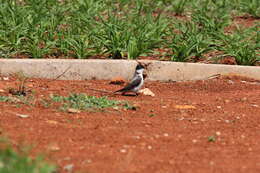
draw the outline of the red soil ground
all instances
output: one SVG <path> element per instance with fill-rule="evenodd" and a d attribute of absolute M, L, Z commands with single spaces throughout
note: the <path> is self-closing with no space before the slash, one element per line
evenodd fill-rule
<path fill-rule="evenodd" d="M 33 144 L 33 153 L 45 153 L 49 160 L 57 164 L 60 168 L 59 172 L 65 173 L 64 166 L 72 164 L 73 168 L 72 172 L 93 173 L 192 173 L 240 173 L 245 172 L 256 173 L 260 172 L 260 83 L 256 81 L 234 77 L 222 77 L 203 81 L 180 82 L 170 83 L 148 82 L 144 85 L 155 93 L 155 97 L 141 95 L 134 97 L 117 95 L 108 97 L 109 99 L 126 100 L 137 106 L 137 110 L 110 109 L 103 111 L 92 112 L 70 113 L 62 112 L 53 107 L 45 108 L 38 103 L 40 98 L 47 97 L 51 94 L 67 95 L 72 92 L 83 93 L 90 95 L 101 96 L 100 92 L 89 90 L 91 88 L 114 91 L 122 86 L 110 85 L 108 81 L 52 81 L 40 79 L 30 79 L 26 85 L 28 90 L 32 90 L 37 101 L 35 106 L 20 105 L 12 103 L 0 103 L 0 122 L 1 134 L 8 137 L 15 146 L 22 144 Z M 17 87 L 17 80 L 11 78 L 7 80 L 0 80 L 0 95 L 8 95 L 7 88 L 12 87 Z M 16 115 L 23 114 L 30 115 L 25 119 Z"/>

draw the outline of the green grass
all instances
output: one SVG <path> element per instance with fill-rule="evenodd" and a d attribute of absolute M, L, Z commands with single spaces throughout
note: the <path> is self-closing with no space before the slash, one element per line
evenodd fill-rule
<path fill-rule="evenodd" d="M 51 95 L 51 101 L 54 102 L 59 103 L 61 104 L 60 109 L 65 111 L 70 108 L 72 108 L 78 110 L 102 110 L 106 108 L 113 107 L 115 107 L 123 103 L 119 102 L 121 101 L 111 100 L 107 99 L 107 97 L 100 97 L 90 96 L 80 93 L 81 94 L 77 94 L 73 93 L 75 94 L 71 94 L 68 96 Z"/>
<path fill-rule="evenodd" d="M 0 96 L 0 102 L 8 102 L 10 99 L 8 96 Z"/>
<path fill-rule="evenodd" d="M 39 104 L 46 108 L 49 108 L 58 107 L 59 110 L 66 111 L 71 108 L 77 110 L 85 110 L 94 111 L 92 110 L 102 111 L 106 109 L 107 108 L 111 108 L 118 109 L 123 108 L 129 110 L 137 110 L 137 108 L 133 105 L 125 101 L 123 101 L 111 100 L 106 97 L 99 97 L 91 96 L 81 93 L 72 93 L 67 96 L 53 95 L 52 95 L 48 98 L 37 100 L 33 95 L 21 96 L 0 96 L 0 103 L 3 102 L 8 102 L 12 104 L 15 104 L 19 108 L 21 103 L 22 104 L 30 106 L 35 106 Z"/>
<path fill-rule="evenodd" d="M 44 161 L 43 157 L 38 156 L 34 158 L 33 159 L 23 152 L 19 152 L 19 153 L 13 150 L 10 146 L 10 144 L 7 144 L 6 140 L 1 139 L 0 158 L 0 172 L 3 173 L 54 173 L 56 170 L 56 166 L 55 166 Z"/>
<path fill-rule="evenodd" d="M 256 18 L 260 19 L 260 1 L 258 0 L 241 0 L 241 4 L 240 9 L 241 11 L 251 15 Z"/>
<path fill-rule="evenodd" d="M 176 25 L 176 29 L 178 30 L 178 34 L 173 33 L 174 37 L 173 38 L 171 43 L 170 41 L 170 46 L 172 49 L 173 54 L 172 56 L 172 60 L 175 61 L 185 62 L 186 61 L 191 61 L 195 60 L 199 58 L 205 53 L 213 49 L 210 47 L 213 43 L 211 39 L 206 35 L 201 32 L 200 28 L 198 28 L 196 24 L 192 22 L 187 22 L 185 23 L 181 22 L 177 24 Z"/>
<path fill-rule="evenodd" d="M 241 49 L 237 50 L 240 46 L 224 44 L 223 37 L 226 27 L 232 23 L 233 16 L 240 16 L 247 15 L 259 20 L 260 9 L 258 0 L 176 0 L 145 0 L 137 0 L 133 1 L 127 0 L 108 0 L 104 1 L 98 0 L 65 0 L 60 2 L 57 0 L 26 0 L 20 1 L 0 0 L 0 57 L 5 58 L 17 57 L 15 55 L 20 55 L 30 58 L 42 58 L 51 57 L 74 58 L 83 59 L 95 56 L 104 56 L 108 58 L 119 59 L 123 58 L 128 59 L 136 59 L 142 55 L 147 55 L 157 53 L 155 48 L 168 49 L 172 49 L 170 56 L 172 61 L 189 61 L 203 57 L 204 54 L 212 50 L 219 50 L 219 43 L 223 46 L 224 55 L 231 54 L 237 59 L 238 64 L 253 65 L 258 58 L 259 46 L 255 46 L 255 43 L 250 42 L 243 44 Z M 229 42 L 233 39 L 226 35 L 225 42 Z M 187 17 L 181 20 L 175 16 Z M 179 30 L 181 34 L 174 32 L 173 31 Z"/>
<path fill-rule="evenodd" d="M 259 32 L 257 27 L 252 27 L 254 28 L 245 29 L 237 28 L 237 29 L 234 33 L 230 34 L 220 34 L 217 36 L 219 40 L 220 41 L 218 46 L 217 49 L 224 52 L 224 54 L 220 56 L 223 56 L 221 57 L 229 56 L 234 57 L 239 65 L 253 65 L 258 61 L 260 60 L 259 49 L 260 51 L 260 37 Z"/>
<path fill-rule="evenodd" d="M 216 137 L 214 136 L 209 136 L 208 138 L 208 142 L 215 142 L 216 141 Z"/>

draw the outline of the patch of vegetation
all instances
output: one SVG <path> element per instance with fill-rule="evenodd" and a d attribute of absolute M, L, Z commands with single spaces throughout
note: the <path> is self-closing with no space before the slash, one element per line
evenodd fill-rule
<path fill-rule="evenodd" d="M 240 9 L 241 11 L 251 15 L 256 18 L 260 19 L 260 1 L 258 0 L 241 0 L 241 4 Z"/>
<path fill-rule="evenodd" d="M 62 1 L 54 0 L 0 0 L 0 57 L 9 58 L 20 56 L 30 58 L 77 58 L 82 59 L 95 56 L 104 56 L 108 58 L 119 59 L 123 58 L 132 59 L 151 54 L 155 55 L 158 48 L 168 53 L 167 50 L 172 49 L 169 56 L 172 61 L 196 61 L 201 58 L 210 50 L 219 50 L 219 42 L 222 45 L 224 54 L 228 54 L 236 59 L 238 64 L 247 65 L 254 65 L 258 58 L 254 58 L 259 54 L 259 47 L 250 42 L 243 44 L 241 49 L 239 45 L 223 44 L 222 34 L 232 35 L 233 30 L 226 33 L 225 29 L 230 26 L 232 21 L 235 16 L 241 16 L 259 19 L 260 11 L 259 0 L 165 0 L 137 0 L 133 1 L 119 0 L 108 0 L 104 1 L 98 0 L 77 0 L 73 1 L 67 0 Z M 27 94 L 21 88 L 16 93 L 19 95 Z M 226 43 L 231 42 L 227 35 Z M 180 18 L 179 25 L 174 23 Z"/>
<path fill-rule="evenodd" d="M 215 142 L 216 141 L 216 137 L 214 136 L 209 136 L 208 138 L 208 142 Z"/>
<path fill-rule="evenodd" d="M 89 96 L 81 93 L 79 94 L 70 94 L 70 95 L 66 97 L 67 96 L 52 95 L 51 98 L 52 101 L 61 103 L 61 105 L 60 109 L 62 110 L 66 110 L 70 108 L 72 108 L 78 110 L 100 110 L 111 107 L 114 107 L 122 103 L 120 101 L 112 100 L 107 99 L 107 97 L 101 97 Z"/>
<path fill-rule="evenodd" d="M 148 114 L 149 117 L 153 117 L 157 115 L 156 114 L 152 113 Z"/>
<path fill-rule="evenodd" d="M 195 60 L 199 58 L 205 53 L 213 49 L 209 45 L 213 44 L 209 37 L 201 32 L 201 30 L 197 27 L 195 23 L 191 22 L 181 23 L 183 22 L 176 24 L 176 27 L 178 34 L 174 34 L 172 41 L 170 44 L 173 53 L 172 58 L 173 61 L 178 61 L 182 62 Z"/>
<path fill-rule="evenodd" d="M 8 96 L 0 96 L 0 102 L 8 102 L 10 99 Z"/>
<path fill-rule="evenodd" d="M 224 52 L 224 54 L 220 56 L 223 56 L 221 57 L 229 56 L 234 57 L 236 60 L 237 64 L 242 65 L 253 65 L 258 61 L 260 60 L 260 56 L 259 52 L 260 48 L 260 36 L 257 27 L 252 27 L 254 28 L 245 29 L 237 28 L 235 32 L 231 34 L 226 34 L 222 33 L 215 36 L 219 38 L 220 43 L 217 48 L 219 50 Z"/>
<path fill-rule="evenodd" d="M 21 72 L 14 74 L 15 77 L 18 81 L 18 87 L 16 88 L 9 88 L 9 93 L 13 95 L 20 96 L 25 96 L 27 95 L 26 88 L 26 81 L 28 78 Z"/>
<path fill-rule="evenodd" d="M 29 106 L 33 105 L 34 99 L 34 97 L 32 96 L 0 96 L 0 102 L 5 102 L 14 103 L 19 107 L 21 106 L 18 104 L 22 103 L 21 104 L 31 105 Z"/>
<path fill-rule="evenodd" d="M 9 146 L 7 144 L 3 144 L 3 142 L 1 138 L 0 157 L 0 172 L 3 173 L 30 173 L 54 173 L 56 169 L 56 167 L 44 161 L 43 157 L 39 156 L 33 159 L 26 154 L 24 153 L 19 153 L 15 151 Z"/>
<path fill-rule="evenodd" d="M 123 109 L 124 108 L 128 110 L 135 110 L 133 111 L 137 110 L 137 107 L 134 105 L 130 104 L 127 102 L 126 101 L 123 105 Z"/>

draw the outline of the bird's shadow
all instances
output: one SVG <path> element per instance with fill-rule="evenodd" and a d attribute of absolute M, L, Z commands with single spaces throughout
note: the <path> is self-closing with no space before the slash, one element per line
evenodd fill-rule
<path fill-rule="evenodd" d="M 128 93 L 124 93 L 126 94 L 123 93 L 121 94 L 117 94 L 115 95 L 120 95 L 130 97 L 134 97 L 138 96 L 138 94 L 136 95 L 137 94 Z"/>
<path fill-rule="evenodd" d="M 122 96 L 135 97 L 139 95 L 133 94 L 122 94 Z"/>

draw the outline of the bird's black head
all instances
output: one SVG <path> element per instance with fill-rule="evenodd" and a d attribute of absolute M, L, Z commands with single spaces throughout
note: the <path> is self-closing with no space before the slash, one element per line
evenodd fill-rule
<path fill-rule="evenodd" d="M 136 70 L 144 69 L 144 66 L 140 64 L 139 63 L 136 67 Z"/>

